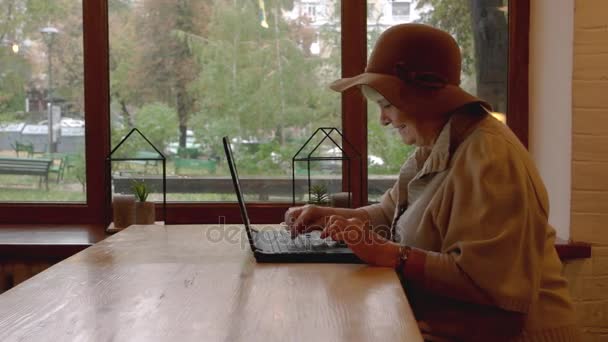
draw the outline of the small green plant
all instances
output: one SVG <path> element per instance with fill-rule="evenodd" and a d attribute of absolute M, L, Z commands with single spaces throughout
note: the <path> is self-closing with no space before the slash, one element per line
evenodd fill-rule
<path fill-rule="evenodd" d="M 149 189 L 148 189 L 146 184 L 142 181 L 138 181 L 134 180 L 132 185 L 132 189 L 138 201 L 143 202 L 145 202 L 149 194 Z"/>
<path fill-rule="evenodd" d="M 327 192 L 327 187 L 323 184 L 316 184 L 311 186 L 311 197 L 309 201 L 310 204 L 323 205 L 327 205 L 329 202 L 329 196 Z"/>

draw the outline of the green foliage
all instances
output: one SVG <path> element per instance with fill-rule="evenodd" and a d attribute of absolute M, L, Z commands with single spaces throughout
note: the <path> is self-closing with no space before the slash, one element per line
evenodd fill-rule
<path fill-rule="evenodd" d="M 3 124 L 19 122 L 22 115 L 16 112 L 8 111 L 6 112 L 0 112 L 0 123 Z"/>
<path fill-rule="evenodd" d="M 14 118 L 15 112 L 23 110 L 26 94 L 26 88 L 23 86 L 27 83 L 31 73 L 30 66 L 24 56 L 18 55 L 8 51 L 4 46 L 0 45 L 0 121 L 9 120 Z"/>
<path fill-rule="evenodd" d="M 68 157 L 68 163 L 67 167 L 69 168 L 70 175 L 73 175 L 81 186 L 84 194 L 86 191 L 86 163 L 83 154 L 73 155 Z"/>
<path fill-rule="evenodd" d="M 53 94 L 66 100 L 71 111 L 82 112 L 84 101 L 83 91 L 82 34 L 82 3 L 78 1 L 64 0 L 2 0 L 0 4 L 0 60 L 0 121 L 11 118 L 14 114 L 5 114 L 23 111 L 27 91 L 35 87 L 42 92 L 47 90 L 47 58 L 41 59 L 43 69 L 37 71 L 38 53 L 48 53 L 47 43 L 40 31 L 44 27 L 51 25 L 57 28 L 60 32 L 53 37 L 53 49 L 51 55 L 53 67 Z M 16 54 L 11 48 L 12 44 L 17 44 L 19 50 Z"/>
<path fill-rule="evenodd" d="M 162 103 L 152 103 L 143 106 L 135 115 L 135 126 L 161 151 L 163 151 L 169 142 L 177 138 L 178 127 L 177 126 L 178 123 L 176 110 Z"/>
<path fill-rule="evenodd" d="M 310 193 L 311 191 L 311 197 L 308 203 L 310 204 L 321 205 L 323 206 L 328 204 L 329 202 L 329 196 L 327 192 L 327 187 L 323 184 L 316 184 L 311 186 Z"/>
<path fill-rule="evenodd" d="M 243 174 L 254 175 L 264 174 L 269 175 L 286 175 L 290 170 L 284 158 L 284 153 L 285 146 L 281 146 L 278 142 L 274 141 L 269 142 L 249 144 L 239 144 L 237 145 L 239 168 L 243 170 Z M 273 158 L 272 154 L 280 151 L 284 152 L 277 155 L 278 157 Z"/>
<path fill-rule="evenodd" d="M 217 120 L 231 120 L 232 135 L 249 136 L 259 136 L 263 130 L 267 138 L 285 142 L 286 128 L 307 126 L 311 121 L 316 124 L 338 122 L 339 98 L 331 95 L 319 80 L 324 60 L 307 56 L 291 37 L 290 28 L 281 17 L 273 15 L 279 11 L 270 0 L 265 3 L 269 28 L 264 28 L 259 24 L 257 2 L 235 3 L 217 1 L 214 7 L 206 38 L 193 39 L 193 49 L 203 69 L 196 83 L 196 89 L 201 96 L 199 103 L 201 108 L 199 122 L 207 123 Z M 196 126 L 196 130 L 204 130 L 206 127 Z"/>
<path fill-rule="evenodd" d="M 174 109 L 162 103 L 153 103 L 144 106 L 135 113 L 134 124 L 137 129 L 162 153 L 170 142 L 175 140 L 178 134 L 177 125 L 177 115 Z M 136 158 L 138 152 L 155 152 L 151 146 L 138 134 L 135 131 L 120 147 L 113 155 L 114 158 Z M 126 136 L 132 129 L 128 127 L 119 125 L 113 122 L 112 129 L 111 145 L 114 149 Z"/>
<path fill-rule="evenodd" d="M 137 200 L 141 202 L 145 202 L 146 201 L 149 194 L 149 190 L 145 182 L 141 181 L 134 180 L 133 179 L 131 188 Z"/>

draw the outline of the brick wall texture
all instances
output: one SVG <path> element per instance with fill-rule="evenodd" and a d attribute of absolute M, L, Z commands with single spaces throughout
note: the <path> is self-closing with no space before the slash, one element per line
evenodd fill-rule
<path fill-rule="evenodd" d="M 572 124 L 572 177 L 571 238 L 576 241 L 585 241 L 593 244 L 591 259 L 573 261 L 565 263 L 564 272 L 569 279 L 571 292 L 576 306 L 579 323 L 585 335 L 585 341 L 597 341 L 608 342 L 608 0 L 575 0 L 574 31 L 573 101 Z"/>

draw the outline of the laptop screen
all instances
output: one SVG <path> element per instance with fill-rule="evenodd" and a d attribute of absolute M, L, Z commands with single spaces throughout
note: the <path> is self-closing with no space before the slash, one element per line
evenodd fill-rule
<path fill-rule="evenodd" d="M 248 215 L 241 186 L 233 156 L 229 138 L 226 136 L 222 138 L 226 157 L 229 167 L 233 182 L 233 184 L 237 197 L 243 222 L 245 226 L 246 231 L 250 246 L 253 252 L 256 249 L 253 242 L 250 225 L 250 221 Z"/>

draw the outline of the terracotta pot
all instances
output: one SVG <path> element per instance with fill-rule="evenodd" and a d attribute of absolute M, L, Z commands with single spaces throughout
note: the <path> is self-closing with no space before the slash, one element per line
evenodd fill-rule
<path fill-rule="evenodd" d="M 135 224 L 154 224 L 155 220 L 155 207 L 153 202 L 135 202 Z"/>

